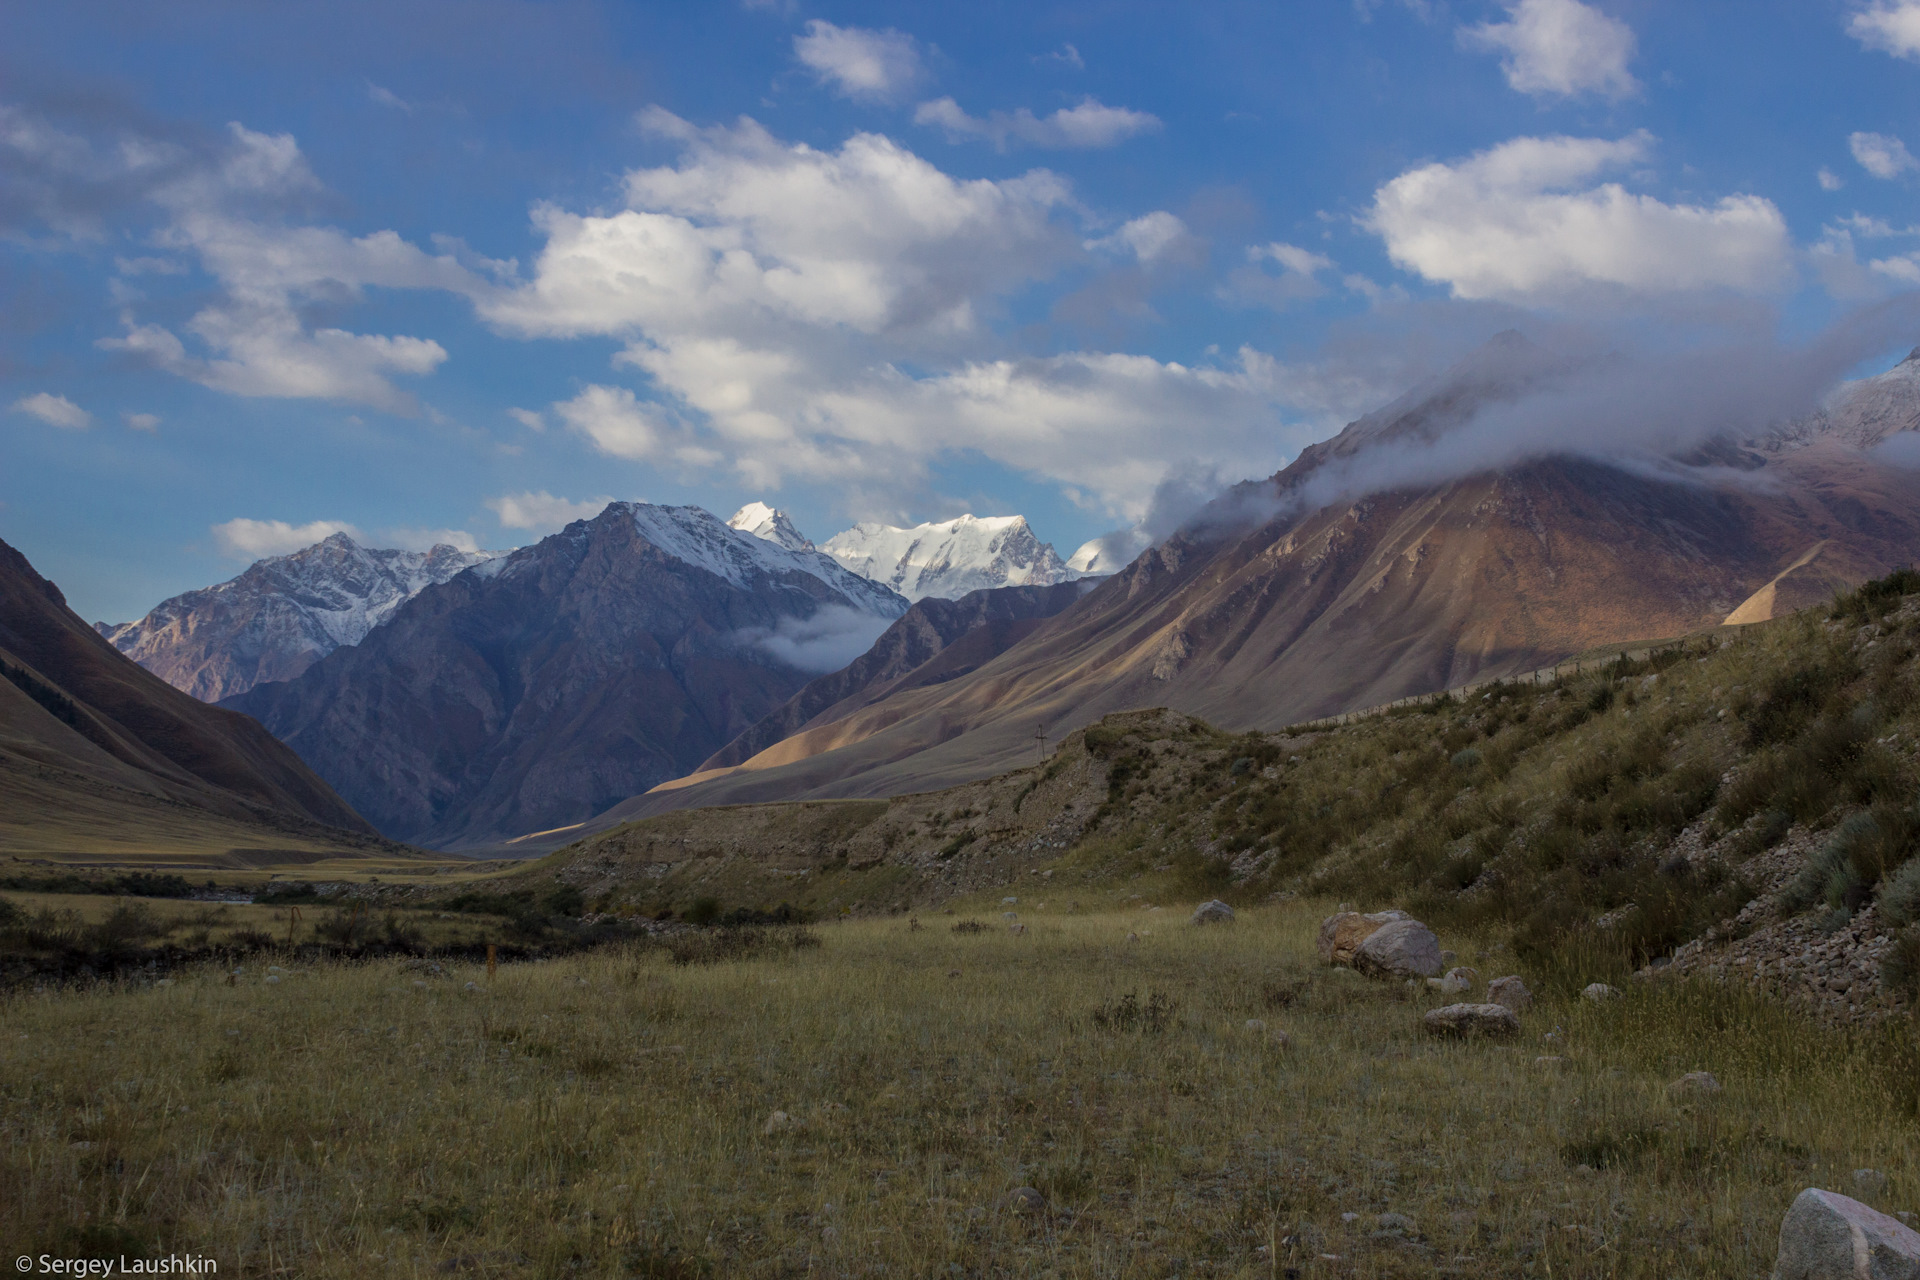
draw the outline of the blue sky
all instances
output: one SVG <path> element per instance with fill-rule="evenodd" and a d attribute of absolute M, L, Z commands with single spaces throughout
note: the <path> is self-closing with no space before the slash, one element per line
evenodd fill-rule
<path fill-rule="evenodd" d="M 1918 286 L 1920 1 L 1378 0 L 1277 4 L 622 4 L 330 2 L 12 5 L 0 86 L 0 529 L 91 618 L 117 621 L 340 526 L 376 545 L 527 543 L 608 497 L 698 503 L 724 515 L 753 498 L 784 506 L 815 539 L 865 517 L 900 522 L 1021 511 L 1061 550 L 1145 516 L 1162 484 L 1257 476 L 1508 326 L 1550 342 L 1644 349 L 1790 348 Z M 1883 323 L 1853 351 L 1862 370 L 1885 366 L 1920 338 Z"/>

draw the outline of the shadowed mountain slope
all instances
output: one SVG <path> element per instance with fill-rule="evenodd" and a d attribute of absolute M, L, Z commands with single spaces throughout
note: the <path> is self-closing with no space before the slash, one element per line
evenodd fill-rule
<path fill-rule="evenodd" d="M 732 741 L 699 766 L 701 772 L 730 768 L 807 729 L 832 723 L 905 690 L 939 685 L 966 675 L 1028 635 L 1041 621 L 1064 610 L 1098 584 L 1091 580 L 1040 586 L 1017 586 L 974 591 L 956 600 L 924 597 L 891 625 L 868 652 L 843 669 L 810 682 L 786 704 Z"/>
<path fill-rule="evenodd" d="M 232 835 L 259 844 L 265 833 L 305 833 L 338 840 L 372 835 L 372 828 L 287 748 L 251 718 L 202 704 L 125 658 L 68 607 L 57 586 L 39 575 L 16 549 L 0 545 L 0 735 L 0 826 L 13 848 L 66 847 L 81 828 L 93 827 L 92 838 L 139 839 L 139 827 L 168 811 L 195 819 L 218 819 Z M 50 825 L 64 833 L 55 838 L 35 834 Z"/>

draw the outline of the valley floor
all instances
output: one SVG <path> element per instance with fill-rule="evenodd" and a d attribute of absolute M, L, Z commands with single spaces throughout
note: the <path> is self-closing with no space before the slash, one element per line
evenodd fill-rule
<path fill-rule="evenodd" d="M 79 991 L 14 992 L 0 1001 L 0 1212 L 16 1255 L 212 1257 L 223 1275 L 948 1276 L 1762 1277 L 1770 1267 L 1782 1213 L 1804 1186 L 1831 1186 L 1891 1211 L 1920 1209 L 1911 1028 L 1834 1028 L 1741 988 L 1687 982 L 1633 983 L 1620 999 L 1594 1004 L 1485 939 L 1441 933 L 1482 981 L 1516 970 L 1541 990 L 1517 1041 L 1450 1043 L 1420 1035 L 1420 1013 L 1448 997 L 1319 965 L 1314 932 L 1333 903 L 1303 900 L 1244 910 L 1231 926 L 1191 927 L 1185 905 L 1092 914 L 1048 913 L 981 899 L 950 914 L 848 920 L 808 930 L 724 931 L 502 968 L 390 960 L 271 969 L 256 957 L 231 985 L 218 968 Z M 1725 1085 L 1717 1096 L 1673 1092 L 1674 1080 L 1704 1069 Z"/>

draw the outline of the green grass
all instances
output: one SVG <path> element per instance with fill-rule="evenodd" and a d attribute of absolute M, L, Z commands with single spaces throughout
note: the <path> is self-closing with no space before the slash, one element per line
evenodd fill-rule
<path fill-rule="evenodd" d="M 1312 937 L 1329 903 L 1294 902 L 1245 912 L 1233 927 L 1187 927 L 1188 900 L 1164 911 L 1027 917 L 1028 933 L 954 931 L 962 915 L 816 925 L 817 946 L 754 945 L 679 958 L 660 945 L 501 968 L 450 966 L 440 975 L 394 962 L 247 972 L 231 987 L 214 971 L 78 993 L 7 996 L 0 1021 L 0 1216 L 18 1253 L 100 1247 L 213 1256 L 225 1275 L 430 1276 L 452 1264 L 488 1275 L 1261 1276 L 1760 1276 L 1770 1264 L 1781 1214 L 1807 1184 L 1852 1191 L 1850 1170 L 1870 1166 L 1890 1174 L 1883 1209 L 1920 1208 L 1911 1035 L 1828 1031 L 1760 998 L 1700 986 L 1639 986 L 1606 1005 L 1546 997 L 1512 1045 L 1434 1043 L 1417 1030 L 1430 993 L 1318 967 Z M 1726 1088 L 1714 1099 L 1677 1099 L 1666 1086 L 1687 1070 L 1711 1070 Z M 1027 1185 L 1047 1195 L 1043 1214 L 1008 1209 L 1006 1193 Z M 1486 979 L 1511 968 L 1498 953 L 1477 964 Z M 1474 938 L 1442 934 L 1471 961 Z"/>

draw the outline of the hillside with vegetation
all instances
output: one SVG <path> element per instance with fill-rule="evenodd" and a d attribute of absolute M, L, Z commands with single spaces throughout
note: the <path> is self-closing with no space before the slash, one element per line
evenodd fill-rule
<path fill-rule="evenodd" d="M 507 894 L 555 881 L 579 888 L 591 914 L 660 916 L 788 906 L 816 916 L 929 910 L 1002 892 L 1059 913 L 1216 895 L 1240 905 L 1302 894 L 1406 910 L 1436 925 L 1508 942 L 1537 963 L 1580 972 L 1735 971 L 1856 1016 L 1905 1007 L 1920 981 L 1920 722 L 1920 575 L 1902 572 L 1780 621 L 1717 631 L 1545 681 L 1497 684 L 1327 726 L 1226 735 L 1191 717 L 1160 710 L 1113 715 L 1062 743 L 1045 762 L 966 786 L 885 801 L 746 806 L 660 815 L 583 840 L 500 882 Z M 1816 946 L 1831 954 L 1818 966 L 1798 954 Z"/>

